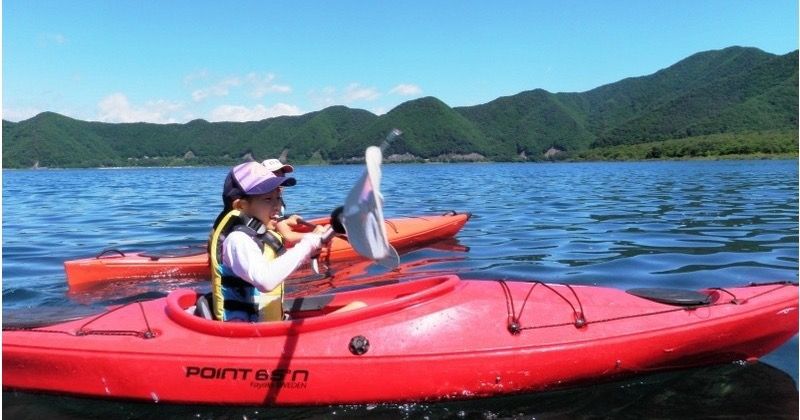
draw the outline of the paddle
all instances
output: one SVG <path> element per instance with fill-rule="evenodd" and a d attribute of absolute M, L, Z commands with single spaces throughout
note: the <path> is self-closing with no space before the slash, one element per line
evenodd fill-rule
<path fill-rule="evenodd" d="M 393 269 L 399 264 L 399 256 L 396 250 L 389 244 L 382 210 L 383 202 L 383 197 L 380 191 L 382 151 L 386 149 L 390 143 L 402 134 L 401 130 L 393 129 L 379 147 L 373 146 L 368 147 L 365 152 L 365 169 L 362 175 L 346 197 L 344 205 L 333 210 L 330 219 L 332 228 L 323 234 L 323 242 L 329 241 L 334 234 L 346 235 L 346 238 L 357 253 L 378 263 L 386 268 Z M 311 264 L 315 272 L 319 273 L 317 260 L 313 259 Z M 313 224 L 303 221 L 298 222 L 311 227 Z"/>
<path fill-rule="evenodd" d="M 380 191 L 382 152 L 380 147 L 372 146 L 365 151 L 365 170 L 360 179 L 350 192 L 347 197 L 339 218 L 346 232 L 351 245 L 358 253 L 373 260 L 389 269 L 395 268 L 399 263 L 399 256 L 394 248 L 389 244 L 382 210 L 383 202 L 383 197 Z"/>
<path fill-rule="evenodd" d="M 365 173 L 353 189 L 348 197 L 348 200 L 355 190 L 363 190 L 366 176 L 371 168 L 374 175 L 370 178 L 374 180 L 377 186 L 375 190 L 379 192 L 380 176 L 381 178 L 380 166 L 382 162 L 382 152 L 386 150 L 390 144 L 402 134 L 401 130 L 395 128 L 390 131 L 380 146 L 380 154 L 375 155 L 373 151 L 371 166 L 367 156 L 367 150 L 365 150 L 365 162 L 367 165 L 365 169 Z M 346 234 L 346 228 L 342 222 L 342 216 L 345 206 L 341 206 L 334 209 L 331 213 L 330 219 L 331 225 L 334 231 L 339 234 Z M 356 206 L 357 201 L 349 201 L 350 207 Z M 313 227 L 313 224 L 307 223 L 308 226 Z M 380 204 L 382 207 L 382 195 Z"/>

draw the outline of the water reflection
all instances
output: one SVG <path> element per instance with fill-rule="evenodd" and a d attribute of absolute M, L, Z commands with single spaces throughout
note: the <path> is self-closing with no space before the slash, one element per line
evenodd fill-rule
<path fill-rule="evenodd" d="M 23 419 L 55 418 L 64 419 L 184 418 L 208 419 L 225 418 L 369 418 L 378 419 L 393 418 L 404 419 L 417 418 L 440 419 L 549 418 L 577 419 L 586 418 L 729 418 L 796 419 L 798 415 L 797 387 L 791 376 L 762 362 L 750 365 L 733 364 L 658 374 L 588 387 L 552 392 L 475 400 L 435 403 L 383 404 L 368 405 L 284 408 L 196 406 L 108 401 L 61 396 L 3 391 L 3 411 L 8 418 Z"/>

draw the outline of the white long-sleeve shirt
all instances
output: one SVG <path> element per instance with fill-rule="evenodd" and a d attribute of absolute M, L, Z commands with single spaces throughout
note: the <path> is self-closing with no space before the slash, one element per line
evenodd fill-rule
<path fill-rule="evenodd" d="M 258 245 L 244 232 L 235 231 L 228 234 L 223 243 L 222 256 L 223 265 L 231 269 L 235 275 L 252 284 L 261 292 L 268 292 L 274 289 L 302 264 L 307 260 L 312 253 L 320 247 L 321 239 L 320 235 L 310 233 L 305 235 L 302 240 L 289 249 L 282 255 L 271 261 L 267 261 Z"/>

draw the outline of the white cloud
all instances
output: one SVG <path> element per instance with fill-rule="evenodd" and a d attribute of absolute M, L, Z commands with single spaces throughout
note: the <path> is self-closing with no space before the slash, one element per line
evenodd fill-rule
<path fill-rule="evenodd" d="M 31 107 L 14 108 L 12 107 L 4 107 L 2 111 L 2 119 L 15 122 L 22 121 L 30 118 L 44 111 L 37 108 Z"/>
<path fill-rule="evenodd" d="M 246 94 L 255 99 L 260 99 L 268 94 L 275 93 L 292 93 L 292 88 L 288 85 L 275 83 L 277 76 L 272 73 L 261 74 L 252 72 L 242 76 L 236 75 L 228 77 L 212 84 L 202 87 L 193 90 L 191 94 L 193 101 L 200 102 L 212 97 L 220 97 L 232 95 L 234 89 L 241 88 L 246 89 Z M 210 78 L 209 73 L 205 70 L 201 70 L 184 76 L 184 85 L 189 87 L 199 81 L 205 81 L 207 84 Z"/>
<path fill-rule="evenodd" d="M 192 93 L 192 97 L 195 102 L 199 102 L 211 96 L 219 97 L 222 96 L 227 96 L 230 92 L 231 88 L 239 87 L 242 83 L 239 77 L 229 77 L 211 86 L 193 91 Z"/>
<path fill-rule="evenodd" d="M 279 116 L 294 115 L 301 115 L 301 110 L 298 106 L 282 103 L 278 103 L 272 106 L 266 107 L 260 103 L 251 108 L 239 105 L 223 105 L 216 108 L 212 111 L 210 121 L 234 121 L 238 122 L 249 121 L 256 121 Z"/>
<path fill-rule="evenodd" d="M 386 114 L 388 111 L 386 108 L 381 106 L 382 107 L 377 107 L 370 109 L 371 110 L 369 111 L 378 116 Z"/>
<path fill-rule="evenodd" d="M 189 86 L 198 80 L 207 80 L 209 76 L 207 69 L 202 69 L 191 73 L 185 76 L 183 81 L 185 86 Z"/>
<path fill-rule="evenodd" d="M 271 73 L 264 75 L 260 75 L 252 72 L 245 76 L 245 80 L 246 80 L 251 89 L 250 96 L 254 98 L 259 99 L 270 93 L 291 93 L 291 87 L 287 85 L 281 85 L 273 83 L 277 76 Z"/>
<path fill-rule="evenodd" d="M 422 89 L 418 86 L 413 84 L 399 84 L 390 90 L 388 94 L 394 94 L 402 96 L 411 96 L 418 95 L 422 93 Z"/>
<path fill-rule="evenodd" d="M 142 106 L 138 107 L 131 104 L 126 95 L 119 93 L 115 93 L 106 97 L 98 103 L 98 121 L 118 123 L 142 122 L 161 123 L 174 123 L 178 121 L 172 115 L 182 110 L 183 105 L 179 103 L 164 100 L 148 101 Z"/>
<path fill-rule="evenodd" d="M 381 94 L 378 90 L 372 87 L 365 87 L 357 83 L 351 83 L 340 92 L 336 87 L 326 87 L 319 90 L 313 90 L 309 92 L 309 100 L 317 107 L 322 108 L 334 105 L 349 105 L 359 102 L 371 102 L 380 98 Z"/>
<path fill-rule="evenodd" d="M 363 87 L 357 83 L 352 83 L 345 88 L 343 96 L 344 103 L 348 104 L 350 103 L 362 101 L 372 101 L 377 99 L 380 97 L 380 93 L 375 88 L 369 87 Z"/>
<path fill-rule="evenodd" d="M 39 35 L 39 45 L 43 47 L 47 46 L 52 45 L 60 46 L 66 44 L 68 41 L 66 37 L 62 34 L 58 33 L 45 33 Z"/>
<path fill-rule="evenodd" d="M 62 34 L 53 34 L 50 38 L 53 42 L 59 45 L 65 44 L 67 41 L 66 37 Z"/>
<path fill-rule="evenodd" d="M 317 90 L 313 90 L 308 93 L 308 96 L 312 104 L 317 108 L 324 108 L 335 105 L 337 104 L 336 93 L 336 88 L 332 87 L 325 87 L 318 91 Z"/>
<path fill-rule="evenodd" d="M 210 95 L 208 91 L 204 90 L 200 89 L 202 90 L 197 90 L 193 91 L 191 95 L 193 100 L 196 102 L 199 102 L 205 99 Z"/>

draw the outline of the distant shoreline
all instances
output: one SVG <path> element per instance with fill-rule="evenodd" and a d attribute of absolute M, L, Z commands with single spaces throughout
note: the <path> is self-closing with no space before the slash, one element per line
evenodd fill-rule
<path fill-rule="evenodd" d="M 499 161 L 484 160 L 449 162 L 437 161 L 416 161 L 394 162 L 384 161 L 384 165 L 433 164 L 492 164 L 505 163 L 528 164 L 579 163 L 600 163 L 604 162 L 615 163 L 669 162 L 694 161 L 742 161 L 773 160 L 796 160 L 800 158 L 800 153 L 784 153 L 782 154 L 763 154 L 735 155 L 686 157 L 676 158 L 640 159 L 564 159 L 557 160 Z M 3 168 L 3 170 L 20 170 L 24 171 L 33 170 L 61 170 L 84 169 L 116 170 L 135 169 L 164 169 L 195 168 L 226 168 L 233 165 L 219 164 L 221 165 L 186 165 L 164 166 L 112 166 L 106 167 L 49 167 L 27 168 Z M 291 163 L 295 166 L 313 167 L 358 165 L 362 162 L 351 162 L 347 163 Z"/>

